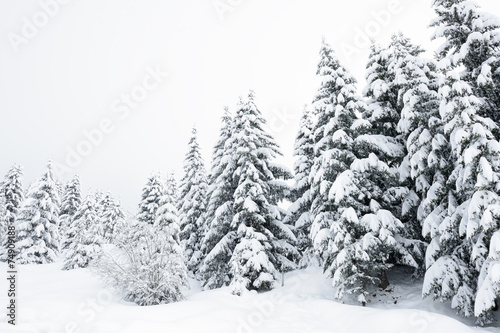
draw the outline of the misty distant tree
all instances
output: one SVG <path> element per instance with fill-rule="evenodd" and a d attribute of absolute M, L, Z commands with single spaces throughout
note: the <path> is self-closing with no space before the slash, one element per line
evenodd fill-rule
<path fill-rule="evenodd" d="M 121 232 L 126 222 L 124 213 L 120 203 L 117 199 L 115 199 L 111 193 L 107 192 L 102 198 L 98 204 L 99 208 L 98 212 L 99 214 L 99 219 L 103 229 L 103 241 L 107 243 L 113 243 L 118 236 Z"/>
<path fill-rule="evenodd" d="M 66 186 L 62 197 L 60 211 L 60 220 L 59 231 L 62 236 L 64 236 L 68 227 L 69 227 L 72 220 L 73 215 L 75 214 L 81 203 L 81 190 L 79 177 L 75 176 Z"/>
<path fill-rule="evenodd" d="M 161 197 L 163 196 L 165 192 L 164 185 L 161 180 L 160 176 L 157 173 L 148 178 L 148 183 L 143 187 L 142 193 L 141 200 L 139 204 L 139 211 L 137 215 L 137 220 L 144 223 L 153 224 L 156 219 Z"/>

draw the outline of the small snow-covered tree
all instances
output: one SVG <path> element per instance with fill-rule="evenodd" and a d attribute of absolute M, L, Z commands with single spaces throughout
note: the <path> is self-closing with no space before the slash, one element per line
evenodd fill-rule
<path fill-rule="evenodd" d="M 234 194 L 234 202 L 233 209 L 235 214 L 230 227 L 236 231 L 237 242 L 230 260 L 231 291 L 239 295 L 244 290 L 268 290 L 273 288 L 278 276 L 278 270 L 289 270 L 295 268 L 295 263 L 288 258 L 297 258 L 298 253 L 294 245 L 296 238 L 290 230 L 281 220 L 284 212 L 278 208 L 277 204 L 285 195 L 286 185 L 280 179 L 285 180 L 291 177 L 290 172 L 272 161 L 276 156 L 281 154 L 272 136 L 264 131 L 265 121 L 255 104 L 253 92 L 250 92 L 247 101 L 240 101 L 235 118 L 235 125 L 233 135 L 233 143 L 236 147 L 234 159 L 236 168 L 234 176 L 237 180 L 238 184 Z"/>
<path fill-rule="evenodd" d="M 154 224 L 139 223 L 142 230 L 138 238 L 131 240 L 116 241 L 116 247 L 103 254 L 95 267 L 98 273 L 110 284 L 118 289 L 129 300 L 141 305 L 154 305 L 174 302 L 184 299 L 183 292 L 188 286 L 187 272 L 179 240 L 179 229 L 177 213 L 175 206 L 175 198 L 172 193 L 173 186 L 166 185 L 167 189 L 161 199 Z"/>
<path fill-rule="evenodd" d="M 7 255 L 6 251 L 8 238 L 6 236 L 7 230 L 9 226 L 13 226 L 24 198 L 22 179 L 22 168 L 18 165 L 13 165 L 6 175 L 3 181 L 0 185 L 0 202 L 1 206 L 0 219 L 0 239 L 1 243 L 0 256 L 0 261 L 7 261 Z"/>
<path fill-rule="evenodd" d="M 78 208 L 81 203 L 81 194 L 80 181 L 78 176 L 75 176 L 66 186 L 61 200 L 60 215 L 60 221 L 59 230 L 61 235 L 64 236 L 72 220 L 73 215 L 75 214 Z"/>
<path fill-rule="evenodd" d="M 21 264 L 41 264 L 54 262 L 59 252 L 59 245 L 60 239 L 58 230 L 59 220 L 59 209 L 60 201 L 52 172 L 52 164 L 49 162 L 46 173 L 40 179 L 33 183 L 20 209 L 15 223 L 17 235 L 16 236 L 16 248 L 18 252 L 17 262 Z"/>
<path fill-rule="evenodd" d="M 102 225 L 98 215 L 97 203 L 93 194 L 89 194 L 83 201 L 73 217 L 72 222 L 67 232 L 67 236 L 63 245 L 64 251 L 64 262 L 63 269 L 67 270 L 87 267 L 91 261 L 96 259 L 100 254 L 103 241 L 102 234 L 103 234 Z"/>
<path fill-rule="evenodd" d="M 118 200 L 114 198 L 110 192 L 107 192 L 102 198 L 99 204 L 99 219 L 103 229 L 103 241 L 107 243 L 113 243 L 114 241 L 122 230 L 126 222 L 125 219 L 125 215 Z"/>
<path fill-rule="evenodd" d="M 196 129 L 193 128 L 191 138 L 189 142 L 189 149 L 184 161 L 184 175 L 180 184 L 179 216 L 181 232 L 180 235 L 181 243 L 189 270 L 194 274 L 196 274 L 202 259 L 201 242 L 206 231 L 205 220 L 207 184 L 206 173 L 196 136 L 197 134 Z"/>
<path fill-rule="evenodd" d="M 291 194 L 292 203 L 285 218 L 284 223 L 295 226 L 295 231 L 297 235 L 297 248 L 303 257 L 302 261 L 307 262 L 311 258 L 312 244 L 310 236 L 311 222 L 312 224 L 310 212 L 311 206 L 310 184 L 309 177 L 314 160 L 314 140 L 312 130 L 313 122 L 311 113 L 309 109 L 305 108 L 300 121 L 298 132 L 296 136 L 293 154 L 295 158 L 294 169 L 294 183 Z"/>
<path fill-rule="evenodd" d="M 388 285 L 386 271 L 395 264 L 402 264 L 414 267 L 419 266 L 406 246 L 409 241 L 403 237 L 404 231 L 404 224 L 396 218 L 391 210 L 395 194 L 391 191 L 385 191 L 384 184 L 396 182 L 396 178 L 387 164 L 380 160 L 373 152 L 366 158 L 359 158 L 352 163 L 350 168 L 339 175 L 330 190 L 331 198 L 338 204 L 342 215 L 338 220 L 334 220 L 330 229 L 332 241 L 329 247 L 329 254 L 325 261 L 324 269 L 329 272 L 337 289 L 336 297 L 340 299 L 346 294 L 355 294 L 360 303 L 366 304 L 366 297 L 374 285 L 384 288 Z"/>
<path fill-rule="evenodd" d="M 149 177 L 147 184 L 143 187 L 141 200 L 139 204 L 139 211 L 137 215 L 137 220 L 144 223 L 153 224 L 156 219 L 157 215 L 157 211 L 159 206 L 160 199 L 164 194 L 165 191 L 164 186 L 158 174 L 155 174 Z"/>
<path fill-rule="evenodd" d="M 338 175 L 347 170 L 355 157 L 352 151 L 353 135 L 351 128 L 364 105 L 356 91 L 356 80 L 340 63 L 336 57 L 332 48 L 324 40 L 320 50 L 320 59 L 317 69 L 317 75 L 322 79 L 321 84 L 312 103 L 313 113 L 317 120 L 313 123 L 314 151 L 314 160 L 311 170 L 309 182 L 311 183 L 311 216 L 312 222 L 310 235 L 317 255 L 323 259 L 328 249 L 331 222 L 339 218 L 340 214 L 334 202 L 330 200 L 328 192 Z"/>

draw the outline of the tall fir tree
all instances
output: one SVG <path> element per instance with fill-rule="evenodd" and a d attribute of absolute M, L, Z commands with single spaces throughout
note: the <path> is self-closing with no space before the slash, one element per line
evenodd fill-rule
<path fill-rule="evenodd" d="M 60 238 L 58 229 L 59 221 L 59 210 L 60 200 L 57 191 L 56 185 L 52 171 L 52 164 L 49 162 L 46 173 L 37 181 L 33 183 L 21 207 L 15 223 L 17 235 L 16 236 L 16 248 L 19 252 L 17 262 L 21 264 L 41 264 L 54 262 L 58 255 Z"/>
<path fill-rule="evenodd" d="M 277 145 L 272 136 L 264 131 L 265 122 L 254 101 L 254 93 L 250 92 L 246 101 L 240 101 L 235 118 L 233 137 L 235 169 L 234 176 L 237 180 L 238 185 L 234 194 L 234 215 L 231 227 L 237 240 L 230 261 L 231 288 L 233 293 L 240 294 L 245 290 L 257 290 L 262 291 L 272 289 L 278 277 L 279 270 L 289 270 L 295 268 L 295 263 L 288 258 L 297 258 L 298 253 L 294 245 L 296 239 L 292 232 L 282 221 L 283 211 L 277 206 L 279 201 L 286 196 L 286 184 L 282 181 L 291 178 L 290 172 L 274 162 L 275 157 L 281 154 Z"/>
<path fill-rule="evenodd" d="M 329 190 L 339 174 L 348 169 L 355 157 L 352 151 L 353 140 L 351 127 L 357 119 L 357 115 L 364 109 L 364 104 L 356 91 L 356 80 L 339 62 L 330 45 L 323 41 L 320 51 L 320 59 L 317 69 L 317 74 L 321 79 L 321 83 L 312 104 L 313 112 L 316 119 L 313 125 L 314 151 L 314 160 L 311 170 L 309 182 L 311 183 L 311 216 L 312 222 L 310 235 L 316 254 L 322 261 L 327 254 L 330 240 L 330 230 L 331 222 L 339 218 L 340 214 L 334 201 L 329 199 Z"/>
<path fill-rule="evenodd" d="M 367 132 L 355 138 L 359 157 L 366 157 L 371 153 L 375 153 L 379 159 L 389 167 L 396 177 L 391 177 L 393 182 L 387 182 L 381 186 L 382 192 L 390 193 L 393 197 L 389 210 L 404 224 L 403 235 L 408 241 L 407 246 L 419 264 L 416 273 L 420 274 L 424 268 L 424 253 L 426 245 L 423 240 L 421 222 L 416 218 L 420 199 L 415 181 L 412 177 L 412 161 L 407 146 L 410 131 L 408 120 L 403 117 L 405 110 L 405 96 L 425 82 L 431 80 L 434 85 L 436 80 L 435 66 L 429 61 L 422 58 L 423 49 L 401 33 L 393 35 L 388 48 L 384 49 L 373 45 L 366 75 L 367 83 L 364 93 L 368 100 L 368 107 L 362 117 L 370 122 Z M 437 107 L 437 87 L 433 85 L 434 95 L 425 98 L 434 98 L 432 106 Z"/>
<path fill-rule="evenodd" d="M 200 275 L 205 289 L 213 289 L 229 284 L 230 280 L 229 270 L 230 270 L 229 262 L 235 245 L 236 233 L 231 226 L 234 215 L 233 205 L 234 201 L 233 197 L 237 184 L 233 176 L 235 172 L 234 147 L 232 144 L 232 137 L 234 129 L 234 124 L 233 119 L 228 108 L 225 108 L 225 112 L 222 118 L 222 126 L 220 130 L 219 137 L 213 151 L 207 198 L 208 205 L 205 219 L 207 227 L 207 231 L 202 242 L 202 250 L 204 257 L 203 261 L 200 267 Z"/>
<path fill-rule="evenodd" d="M 373 152 L 385 163 L 398 173 L 396 184 L 387 184 L 388 187 L 399 187 L 401 196 L 394 204 L 393 211 L 396 217 L 404 223 L 409 234 L 412 238 L 421 239 L 421 225 L 417 222 L 416 215 L 418 204 L 418 197 L 416 193 L 414 182 L 411 177 L 410 164 L 406 144 L 408 133 L 402 130 L 401 118 L 404 107 L 404 95 L 417 84 L 419 79 L 414 77 L 417 66 L 422 63 L 421 54 L 424 50 L 419 46 L 412 43 L 410 39 L 400 33 L 392 36 L 391 42 L 386 49 L 373 44 L 365 76 L 367 83 L 364 94 L 367 99 L 368 106 L 363 117 L 370 122 L 368 132 L 357 139 L 361 157 L 366 157 Z M 371 140 L 377 138 L 386 141 L 386 145 L 381 142 L 372 144 L 365 139 Z"/>
<path fill-rule="evenodd" d="M 9 227 L 13 227 L 22 203 L 24 200 L 24 196 L 22 180 L 22 168 L 18 165 L 13 165 L 6 175 L 3 181 L 0 185 L 0 193 L 2 208 L 1 206 L 2 212 L 0 212 L 0 230 L 1 234 L 0 241 L 1 239 L 0 261 L 7 261 L 7 249 L 9 238 L 7 234 L 9 230 Z"/>
<path fill-rule="evenodd" d="M 182 292 L 184 288 L 188 288 L 188 269 L 185 263 L 186 259 L 184 255 L 184 251 L 180 239 L 180 230 L 178 212 L 175 206 L 178 204 L 177 193 L 177 186 L 172 172 L 167 179 L 165 194 L 161 198 L 156 220 L 153 228 L 162 236 L 161 242 L 164 244 L 158 247 L 157 253 L 163 254 L 164 259 L 159 256 L 156 262 L 154 260 L 152 269 L 157 270 L 164 273 L 169 281 L 163 285 L 158 284 L 162 291 L 163 296 L 159 303 L 177 301 L 183 298 Z"/>
<path fill-rule="evenodd" d="M 66 186 L 61 200 L 60 215 L 60 222 L 59 229 L 61 236 L 65 236 L 67 228 L 69 228 L 73 215 L 75 214 L 81 203 L 81 190 L 79 177 L 75 176 Z"/>
<path fill-rule="evenodd" d="M 297 236 L 297 247 L 302 257 L 301 266 L 306 264 L 311 260 L 313 248 L 310 236 L 311 224 L 312 223 L 310 211 L 311 205 L 310 182 L 309 177 L 314 160 L 314 152 L 313 121 L 311 111 L 306 107 L 303 112 L 299 125 L 299 129 L 296 136 L 293 155 L 295 159 L 294 166 L 294 184 L 291 193 L 292 204 L 289 208 L 284 223 L 295 226 L 295 232 Z"/>
<path fill-rule="evenodd" d="M 197 273 L 199 267 L 202 259 L 201 242 L 206 232 L 205 220 L 207 185 L 206 171 L 197 140 L 197 130 L 193 128 L 191 137 L 189 143 L 189 148 L 184 161 L 184 175 L 181 181 L 180 189 L 179 212 L 179 218 L 181 231 L 180 234 L 181 243 L 187 262 L 188 268 L 193 275 Z"/>
<path fill-rule="evenodd" d="M 441 115 L 445 123 L 444 129 L 450 144 L 451 152 L 455 162 L 447 183 L 451 187 L 448 194 L 448 207 L 442 214 L 429 217 L 425 231 L 436 234 L 436 239 L 428 251 L 428 267 L 424 281 L 423 294 L 442 300 L 451 300 L 452 307 L 465 317 L 475 316 L 479 324 L 483 325 L 491 322 L 493 318 L 492 311 L 496 306 L 495 299 L 500 296 L 500 287 L 494 272 L 499 267 L 498 254 L 498 244 L 495 240 L 500 232 L 500 223 L 498 219 L 500 211 L 498 182 L 500 175 L 500 144 L 493 135 L 493 131 L 497 126 L 494 121 L 479 115 L 481 100 L 475 97 L 471 86 L 463 80 L 457 71 L 449 71 L 441 91 L 442 98 Z"/>
<path fill-rule="evenodd" d="M 63 269 L 67 270 L 87 267 L 91 261 L 96 259 L 100 254 L 102 250 L 103 238 L 103 227 L 99 218 L 97 203 L 93 194 L 89 194 L 80 205 L 77 211 L 73 216 L 71 225 L 67 233 L 68 236 L 64 242 L 63 246 L 64 250 L 64 260 Z"/>
<path fill-rule="evenodd" d="M 402 143 L 397 137 L 396 125 L 399 118 L 397 107 L 398 103 L 398 88 L 394 86 L 395 73 L 390 70 L 393 52 L 373 44 L 367 68 L 365 95 L 368 103 L 360 112 L 364 117 L 353 122 L 350 128 L 352 141 L 351 148 L 354 158 L 348 169 L 339 174 L 328 189 L 328 197 L 337 207 L 337 215 L 333 221 L 329 231 L 325 233 L 331 241 L 323 268 L 333 277 L 333 285 L 337 288 L 336 297 L 340 299 L 346 294 L 353 294 L 361 304 L 365 305 L 370 288 L 378 285 L 385 288 L 388 283 L 386 272 L 393 264 L 396 258 L 416 267 L 413 259 L 403 246 L 401 236 L 404 228 L 402 223 L 393 213 L 397 208 L 398 199 L 407 192 L 399 186 L 398 167 L 404 155 L 404 148 Z"/>
<path fill-rule="evenodd" d="M 420 222 L 418 226 L 411 226 L 412 233 L 422 232 L 421 227 L 430 207 L 426 207 L 423 203 L 436 175 L 448 166 L 448 160 L 442 155 L 447 150 L 441 150 L 439 142 L 445 143 L 443 125 L 439 112 L 439 106 L 441 98 L 438 92 L 440 82 L 442 78 L 438 66 L 434 61 L 418 56 L 408 54 L 400 59 L 399 69 L 401 76 L 407 87 L 402 97 L 403 107 L 401 111 L 401 118 L 398 124 L 398 129 L 405 137 L 407 153 L 405 161 L 410 176 L 414 183 L 414 191 L 419 195 L 419 204 L 416 221 Z"/>
<path fill-rule="evenodd" d="M 397 131 L 402 105 L 401 98 L 409 87 L 402 69 L 408 64 L 401 59 L 408 60 L 407 56 L 417 56 L 422 51 L 417 47 L 413 46 L 408 39 L 401 35 L 394 35 L 388 50 L 373 45 L 367 68 L 367 86 L 364 91 L 368 103 L 356 111 L 363 119 L 354 119 L 347 130 L 350 135 L 350 151 L 353 155 L 353 160 L 346 170 L 340 173 L 324 190 L 331 206 L 336 208 L 331 220 L 331 227 L 322 232 L 326 247 L 324 269 L 329 272 L 337 289 L 336 297 L 341 298 L 346 294 L 355 294 L 360 303 L 366 304 L 366 297 L 373 285 L 384 288 L 388 285 L 387 270 L 395 264 L 401 264 L 419 268 L 416 258 L 423 262 L 423 242 L 409 238 L 402 220 L 412 207 L 417 207 L 418 199 L 412 189 L 410 180 L 402 167 L 405 155 L 405 145 L 404 136 Z"/>

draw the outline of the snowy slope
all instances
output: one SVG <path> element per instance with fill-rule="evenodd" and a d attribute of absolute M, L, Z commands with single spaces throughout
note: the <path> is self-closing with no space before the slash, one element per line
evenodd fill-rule
<path fill-rule="evenodd" d="M 0 317 L 0 332 L 90 332 L 94 333 L 131 332 L 212 332 L 216 333 L 233 332 L 243 333 L 258 332 L 314 333 L 371 332 L 397 333 L 412 332 L 452 332 L 456 333 L 477 332 L 498 332 L 499 327 L 479 328 L 473 327 L 470 321 L 459 322 L 446 304 L 435 304 L 429 300 L 420 300 L 419 283 L 406 283 L 400 280 L 397 287 L 389 287 L 390 292 L 377 292 L 367 307 L 343 304 L 332 300 L 333 292 L 329 281 L 318 268 L 310 268 L 286 274 L 285 285 L 263 295 L 251 292 L 239 297 L 231 295 L 228 288 L 201 292 L 198 282 L 191 280 L 191 289 L 187 293 L 187 300 L 178 303 L 148 307 L 140 307 L 120 299 L 117 294 L 103 287 L 100 281 L 86 269 L 60 271 L 61 263 L 56 264 L 19 266 L 18 301 L 18 325 L 14 327 L 6 323 L 5 310 Z M 0 304 L 7 304 L 6 292 L 0 292 Z M 7 290 L 6 283 L 2 278 L 0 285 L 0 290 Z M 6 271 L 6 264 L 0 264 L 0 271 Z"/>

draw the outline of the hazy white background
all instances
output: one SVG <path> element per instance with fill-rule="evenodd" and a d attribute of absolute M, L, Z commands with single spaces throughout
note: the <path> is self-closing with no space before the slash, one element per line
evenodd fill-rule
<path fill-rule="evenodd" d="M 67 180 L 75 173 L 80 175 L 84 192 L 90 189 L 111 190 L 131 212 L 135 212 L 142 188 L 151 172 L 160 171 L 164 176 L 173 169 L 179 179 L 192 126 L 196 125 L 208 170 L 212 148 L 217 137 L 224 105 L 234 108 L 239 96 L 251 89 L 255 91 L 258 104 L 284 153 L 283 162 L 292 168 L 292 148 L 303 106 L 310 102 L 318 85 L 315 72 L 322 35 L 336 50 L 341 60 L 358 79 L 360 89 L 364 84 L 364 70 L 369 48 L 361 32 L 366 33 L 379 42 L 387 43 L 392 33 L 401 31 L 426 48 L 431 50 L 429 22 L 434 15 L 430 0 L 351 0 L 347 1 L 313 0 L 66 0 L 44 18 L 44 5 L 57 0 L 2 0 L 0 6 L 0 175 L 4 175 L 14 162 L 24 166 L 25 186 L 44 172 L 48 160 L 52 159 L 59 167 L 68 165 L 68 153 L 87 140 L 83 131 L 93 131 L 104 119 L 108 130 L 98 144 L 90 144 L 91 152 L 69 168 L 60 170 L 62 179 Z M 168 76 L 126 115 L 117 111 L 121 98 L 140 86 L 148 74 L 148 68 L 168 72 Z M 500 15 L 500 2 L 496 0 L 478 0 L 483 9 Z M 35 32 L 25 27 L 38 22 Z"/>

